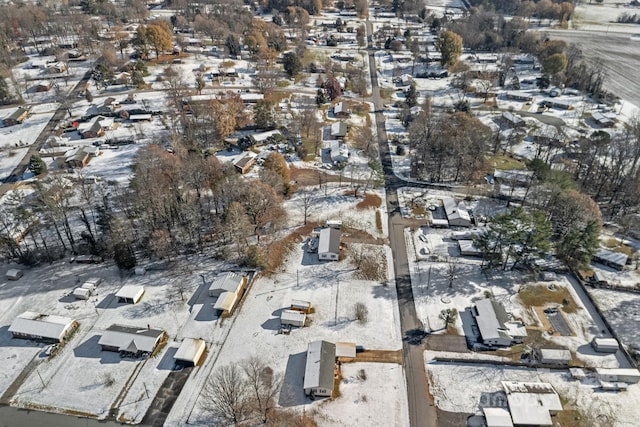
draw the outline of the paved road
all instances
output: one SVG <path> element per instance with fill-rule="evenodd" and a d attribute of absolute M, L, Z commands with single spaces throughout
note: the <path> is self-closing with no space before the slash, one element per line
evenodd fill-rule
<path fill-rule="evenodd" d="M 428 394 L 428 388 L 424 363 L 422 339 L 414 340 L 416 330 L 421 334 L 424 328 L 416 314 L 404 234 L 405 224 L 400 214 L 397 193 L 397 189 L 408 184 L 394 174 L 387 139 L 384 116 L 382 112 L 383 104 L 380 94 L 375 63 L 374 50 L 369 43 L 369 63 L 372 87 L 372 100 L 376 111 L 375 115 L 379 152 L 385 178 L 385 182 L 387 209 L 389 213 L 389 238 L 394 260 L 394 268 L 396 280 L 401 328 L 403 335 L 403 364 L 407 387 L 410 424 L 413 427 L 435 427 L 437 423 L 436 409 Z M 367 32 L 371 35 L 371 23 L 367 20 Z"/>
<path fill-rule="evenodd" d="M 108 421 L 100 421 L 93 419 L 76 417 L 72 416 L 20 409 L 7 406 L 0 406 L 0 427 L 94 427 L 118 427 L 124 425 L 120 423 Z"/>

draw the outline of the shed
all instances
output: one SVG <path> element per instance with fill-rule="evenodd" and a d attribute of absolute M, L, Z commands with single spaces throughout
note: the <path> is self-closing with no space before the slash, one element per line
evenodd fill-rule
<path fill-rule="evenodd" d="M 324 228 L 320 231 L 318 249 L 318 255 L 320 260 L 338 260 L 340 251 L 340 246 L 341 230 L 333 228 Z"/>
<path fill-rule="evenodd" d="M 596 371 L 599 380 L 603 381 L 614 382 L 624 382 L 630 384 L 634 384 L 640 382 L 640 372 L 638 369 L 628 368 L 597 368 Z"/>
<path fill-rule="evenodd" d="M 18 316 L 9 327 L 8 331 L 11 332 L 14 338 L 18 338 L 59 343 L 64 342 L 67 337 L 78 327 L 78 322 L 70 318 L 52 315 L 43 314 L 27 311 Z"/>
<path fill-rule="evenodd" d="M 9 269 L 6 273 L 6 278 L 9 280 L 15 281 L 20 279 L 24 274 L 22 270 L 18 269 Z"/>
<path fill-rule="evenodd" d="M 591 345 L 596 352 L 605 353 L 615 353 L 619 350 L 619 345 L 618 341 L 614 338 L 602 338 L 596 337 L 591 341 Z"/>
<path fill-rule="evenodd" d="M 334 375 L 336 351 L 336 347 L 333 343 L 323 340 L 319 341 L 310 342 L 308 346 L 303 386 L 305 395 L 313 397 L 318 396 L 332 396 L 334 385 Z"/>
<path fill-rule="evenodd" d="M 103 279 L 94 277 L 95 278 L 90 278 L 85 281 L 81 286 L 82 288 L 89 289 L 93 291 L 97 288 L 102 281 L 102 280 Z"/>
<path fill-rule="evenodd" d="M 145 354 L 149 355 L 153 353 L 162 338 L 165 334 L 163 330 L 153 329 L 148 326 L 144 328 L 113 324 L 105 330 L 98 342 L 103 351 L 111 351 L 138 356 Z"/>
<path fill-rule="evenodd" d="M 135 285 L 125 285 L 115 295 L 119 303 L 124 303 L 135 304 L 140 301 L 144 293 L 144 287 Z"/>
<path fill-rule="evenodd" d="M 89 298 L 92 294 L 92 290 L 87 288 L 81 287 L 77 287 L 79 288 L 74 289 L 72 293 L 73 296 L 77 299 L 84 300 L 88 300 Z"/>
<path fill-rule="evenodd" d="M 335 342 L 336 354 L 336 358 L 341 361 L 353 361 L 356 357 L 356 344 L 353 342 Z"/>
<path fill-rule="evenodd" d="M 303 312 L 303 313 L 308 314 L 311 312 L 311 303 L 306 301 L 298 300 L 292 300 L 290 308 L 291 310 Z"/>
<path fill-rule="evenodd" d="M 237 172 L 244 174 L 248 172 L 254 164 L 256 158 L 256 154 L 252 152 L 247 152 L 233 163 L 233 164 Z"/>
<path fill-rule="evenodd" d="M 625 266 L 629 257 L 625 254 L 604 249 L 599 249 L 593 257 L 593 261 L 610 267 L 618 270 L 622 270 Z"/>
<path fill-rule="evenodd" d="M 234 272 L 227 272 L 218 274 L 211 284 L 208 290 L 209 296 L 214 297 L 218 297 L 225 292 L 232 292 L 238 294 L 246 283 L 247 277 Z"/>
<path fill-rule="evenodd" d="M 176 352 L 174 358 L 176 364 L 187 367 L 199 365 L 202 361 L 204 355 L 206 351 L 206 344 L 204 340 L 192 338 L 184 338 L 184 339 Z"/>
<path fill-rule="evenodd" d="M 563 349 L 555 349 L 543 348 L 539 350 L 539 359 L 541 363 L 545 364 L 562 365 L 566 365 L 570 362 L 571 358 L 571 354 L 569 350 Z"/>
<path fill-rule="evenodd" d="M 293 310 L 283 310 L 281 313 L 280 320 L 281 326 L 285 326 L 304 327 L 306 318 L 306 314 L 302 312 Z"/>
<path fill-rule="evenodd" d="M 226 291 L 221 293 L 214 304 L 213 308 L 218 311 L 223 312 L 221 313 L 227 315 L 231 313 L 238 299 L 238 295 L 234 292 L 230 292 Z"/>
<path fill-rule="evenodd" d="M 483 409 L 483 411 L 487 427 L 513 427 L 510 413 L 507 409 L 498 407 L 488 407 Z"/>

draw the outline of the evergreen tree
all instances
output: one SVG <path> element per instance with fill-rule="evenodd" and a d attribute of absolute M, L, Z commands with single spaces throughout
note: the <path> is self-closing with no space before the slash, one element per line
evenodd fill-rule
<path fill-rule="evenodd" d="M 30 158 L 28 166 L 29 170 L 36 175 L 36 176 L 46 172 L 47 171 L 47 167 L 45 162 L 44 162 L 40 156 L 34 154 Z"/>

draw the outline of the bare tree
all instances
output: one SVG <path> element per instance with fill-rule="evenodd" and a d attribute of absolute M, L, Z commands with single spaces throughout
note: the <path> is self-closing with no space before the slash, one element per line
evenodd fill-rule
<path fill-rule="evenodd" d="M 253 356 L 242 362 L 241 366 L 246 376 L 247 387 L 251 396 L 250 403 L 250 408 L 258 413 L 264 423 L 268 422 L 268 416 L 271 411 L 276 405 L 276 398 L 280 391 L 282 383 L 282 376 L 274 373 L 271 367 L 266 366 L 264 362 L 256 356 Z"/>
<path fill-rule="evenodd" d="M 207 410 L 226 421 L 236 424 L 243 420 L 247 412 L 248 406 L 248 391 L 247 383 L 243 378 L 242 370 L 238 365 L 234 364 L 221 367 L 212 374 L 203 389 L 201 404 L 205 410 Z"/>
<path fill-rule="evenodd" d="M 309 215 L 314 208 L 313 204 L 314 200 L 310 191 L 303 191 L 300 195 L 301 204 L 303 209 L 304 220 L 304 224 L 306 226 Z"/>

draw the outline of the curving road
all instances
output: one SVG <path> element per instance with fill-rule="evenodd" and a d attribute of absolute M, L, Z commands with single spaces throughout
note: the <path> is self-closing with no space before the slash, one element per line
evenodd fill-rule
<path fill-rule="evenodd" d="M 394 268 L 396 280 L 401 328 L 403 335 L 403 366 L 406 379 L 410 425 L 414 427 L 437 427 L 437 418 L 436 409 L 429 395 L 423 356 L 424 350 L 421 339 L 415 340 L 416 330 L 420 335 L 425 328 L 416 313 L 411 283 L 404 231 L 406 226 L 400 213 L 397 193 L 397 189 L 408 184 L 394 174 L 385 127 L 385 119 L 382 112 L 383 104 L 380 94 L 374 56 L 375 50 L 370 42 L 368 47 L 369 53 L 369 64 L 372 88 L 372 100 L 376 111 L 375 116 L 379 153 L 384 172 L 387 209 L 389 213 L 389 238 L 394 260 Z M 370 21 L 367 20 L 367 33 L 372 34 Z M 423 183 L 416 186 L 427 187 Z"/>

